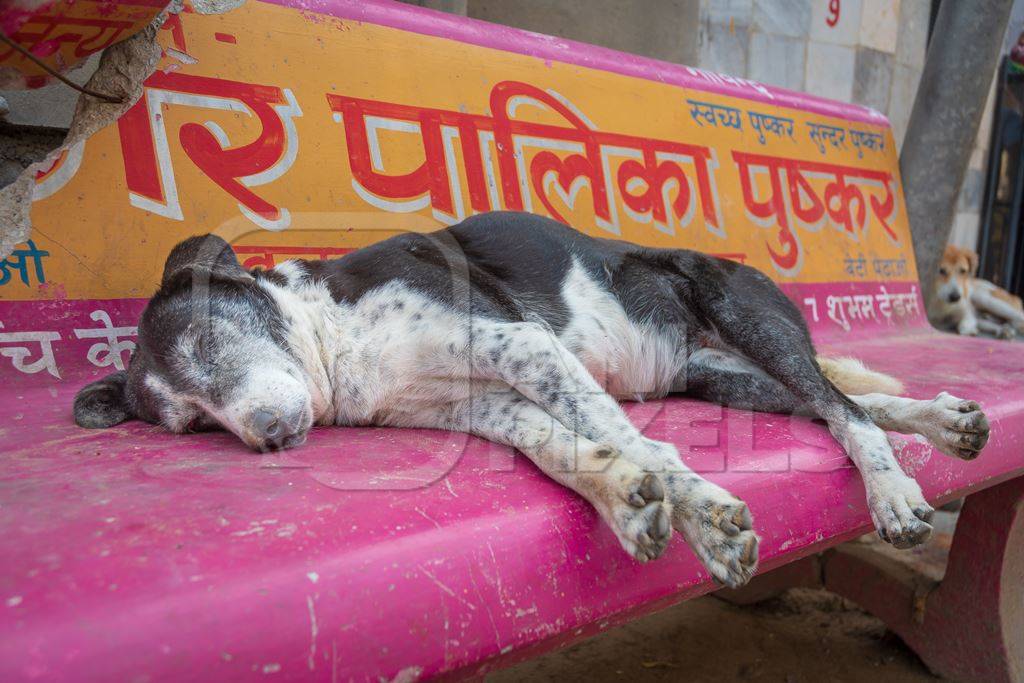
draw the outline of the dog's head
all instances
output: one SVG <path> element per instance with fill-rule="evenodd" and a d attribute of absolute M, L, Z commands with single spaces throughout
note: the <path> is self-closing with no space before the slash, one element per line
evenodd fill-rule
<path fill-rule="evenodd" d="M 313 422 L 311 398 L 302 369 L 288 349 L 284 318 L 273 298 L 259 280 L 261 273 L 251 273 L 242 268 L 229 245 L 219 237 L 208 235 L 189 239 L 176 246 L 166 261 L 160 287 L 145 309 L 139 323 L 137 345 L 126 371 L 117 372 L 82 388 L 74 399 L 74 417 L 79 426 L 104 429 L 133 418 L 161 425 L 177 433 L 223 428 L 233 432 L 252 448 L 263 451 L 301 444 Z"/>
<path fill-rule="evenodd" d="M 975 252 L 948 244 L 939 265 L 939 275 L 936 281 L 936 291 L 938 299 L 944 304 L 956 304 L 969 296 L 969 282 L 976 275 L 978 268 L 978 256 Z"/>

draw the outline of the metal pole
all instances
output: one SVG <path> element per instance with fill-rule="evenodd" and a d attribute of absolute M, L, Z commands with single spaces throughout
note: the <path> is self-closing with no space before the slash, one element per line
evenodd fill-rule
<path fill-rule="evenodd" d="M 919 277 L 926 302 L 931 303 L 932 286 L 941 252 L 948 241 L 955 216 L 957 199 L 966 171 L 1001 48 L 1013 0 L 945 0 L 940 6 L 901 154 L 900 164 Z"/>

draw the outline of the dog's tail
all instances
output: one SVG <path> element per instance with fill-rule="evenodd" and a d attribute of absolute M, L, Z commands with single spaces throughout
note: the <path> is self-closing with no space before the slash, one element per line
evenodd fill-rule
<path fill-rule="evenodd" d="M 871 393 L 879 393 L 891 395 L 898 395 L 902 393 L 904 388 L 901 382 L 894 377 L 868 369 L 858 360 L 846 357 L 834 358 L 825 358 L 818 356 L 817 360 L 824 376 L 834 384 L 839 390 L 848 395 L 861 395 Z"/>

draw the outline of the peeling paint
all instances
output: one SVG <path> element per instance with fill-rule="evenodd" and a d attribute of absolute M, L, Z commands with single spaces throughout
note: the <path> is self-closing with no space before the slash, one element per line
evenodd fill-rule
<path fill-rule="evenodd" d="M 28 165 L 14 181 L 0 189 L 0 259 L 6 258 L 17 245 L 30 237 L 32 225 L 30 215 L 36 175 L 50 166 L 62 152 L 82 142 L 99 130 L 113 123 L 138 101 L 143 92 L 143 83 L 154 71 L 163 51 L 156 41 L 157 32 L 169 15 L 181 12 L 183 8 L 182 0 L 174 0 L 148 26 L 134 35 L 108 48 L 103 52 L 98 68 L 86 84 L 87 88 L 122 98 L 122 103 L 111 103 L 80 95 L 70 127 L 62 143 L 54 149 L 41 161 Z M 246 0 L 194 0 L 191 4 L 194 11 L 201 14 L 221 14 L 240 7 Z M 186 53 L 170 49 L 169 55 L 183 64 L 194 64 L 197 60 Z"/>
<path fill-rule="evenodd" d="M 14 182 L 0 189 L 0 259 L 8 256 L 17 244 L 29 238 L 31 231 L 30 214 L 36 174 L 50 166 L 63 150 L 67 149 L 117 120 L 140 98 L 143 92 L 143 82 L 153 71 L 162 52 L 156 41 L 156 34 L 169 13 L 165 10 L 149 26 L 133 36 L 108 48 L 102 55 L 98 69 L 88 81 L 87 87 L 122 98 L 123 103 L 109 103 L 86 96 L 79 97 L 72 123 L 62 144 L 43 161 L 29 165 Z"/>
<path fill-rule="evenodd" d="M 314 600 L 311 596 L 307 596 L 307 605 L 310 619 L 311 639 L 309 652 L 307 660 L 308 666 L 311 671 L 315 669 L 316 641 L 319 630 L 315 612 Z"/>
<path fill-rule="evenodd" d="M 185 52 L 169 47 L 164 48 L 164 52 L 167 56 L 176 60 L 184 64 L 191 65 L 198 63 L 198 60 Z"/>

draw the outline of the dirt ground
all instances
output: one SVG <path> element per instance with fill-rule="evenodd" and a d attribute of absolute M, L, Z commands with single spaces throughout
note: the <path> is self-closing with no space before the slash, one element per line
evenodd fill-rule
<path fill-rule="evenodd" d="M 839 681 L 846 683 L 911 683 L 940 681 L 902 641 L 879 620 L 849 601 L 825 590 L 797 588 L 755 605 L 737 606 L 711 596 L 685 602 L 573 645 L 487 676 L 488 683 L 511 683 L 521 681 L 585 681 L 597 683 L 616 681 L 683 681 L 687 683 L 769 681 L 781 683 L 813 683 Z M 935 529 L 929 542 L 909 552 L 888 548 L 872 533 L 858 540 L 940 581 L 957 520 L 959 506 L 955 504 L 937 511 L 932 522 Z"/>
<path fill-rule="evenodd" d="M 906 683 L 937 680 L 908 648 L 878 620 L 842 598 L 823 590 L 793 589 L 779 597 L 752 606 L 738 607 L 710 596 L 687 602 L 654 614 L 565 649 L 523 663 L 487 676 L 488 683 L 511 683 L 515 681 L 685 681 L 690 682 L 775 681 L 783 683 L 817 683 L 821 681 Z"/>

